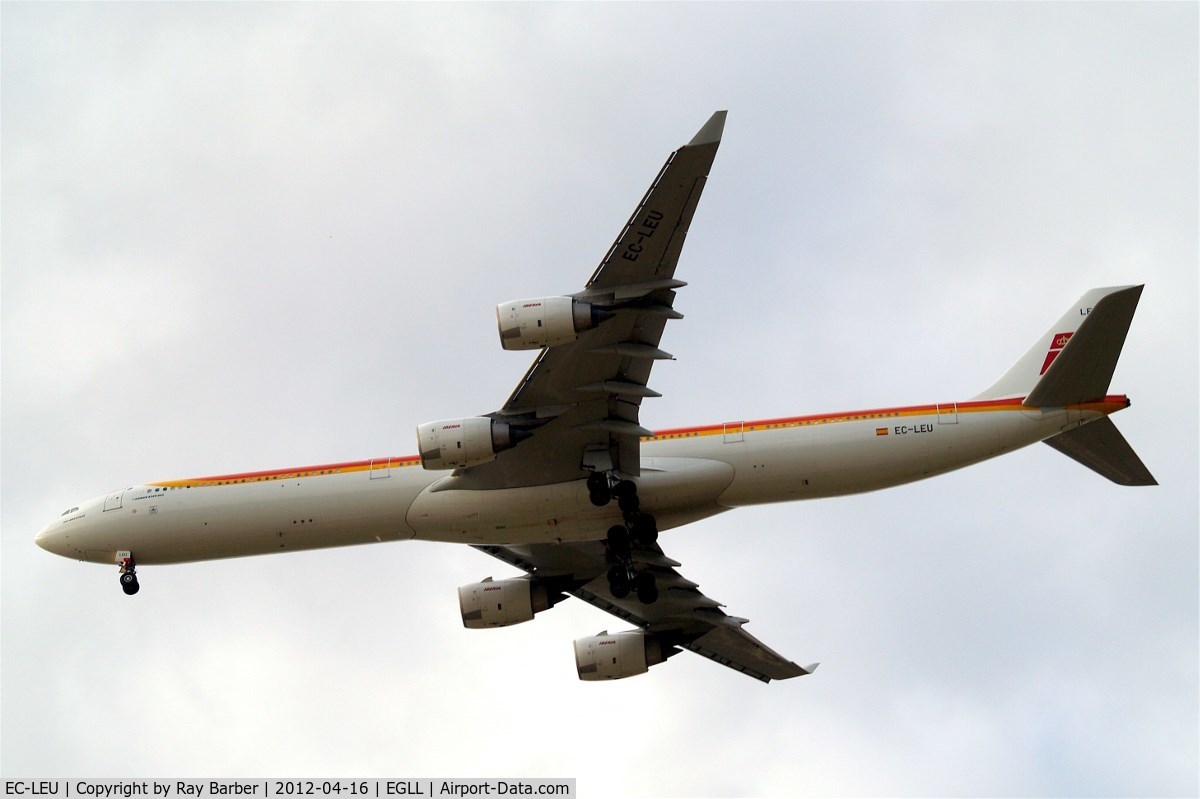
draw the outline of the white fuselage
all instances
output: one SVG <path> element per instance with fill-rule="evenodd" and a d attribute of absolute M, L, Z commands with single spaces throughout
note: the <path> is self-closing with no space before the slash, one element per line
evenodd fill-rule
<path fill-rule="evenodd" d="M 139 564 L 172 563 L 410 539 L 477 544 L 511 544 L 600 539 L 623 518 L 615 502 L 600 508 L 590 503 L 583 471 L 578 480 L 534 487 L 487 490 L 460 490 L 452 473 L 423 470 L 417 457 L 406 457 L 138 485 L 100 497 L 64 513 L 38 533 L 37 544 L 64 557 L 111 564 L 121 550 L 131 552 Z M 643 509 L 653 514 L 661 531 L 740 506 L 851 494 L 903 484 L 957 469 L 1019 448 L 1126 407 L 1123 396 L 1072 408 L 1028 409 L 1018 399 L 895 408 L 661 431 L 641 440 L 641 474 L 636 480 Z"/>

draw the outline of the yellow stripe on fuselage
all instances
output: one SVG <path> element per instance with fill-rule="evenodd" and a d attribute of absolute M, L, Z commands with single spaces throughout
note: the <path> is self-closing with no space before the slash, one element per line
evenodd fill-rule
<path fill-rule="evenodd" d="M 784 428 L 803 427 L 861 421 L 956 413 L 960 414 L 1023 410 L 1035 410 L 1022 405 L 1021 397 L 1011 399 L 923 405 L 748 421 L 737 421 L 721 424 L 665 429 L 641 438 L 641 442 L 649 442 L 718 435 L 734 432 L 744 433 Z M 167 490 L 198 488 L 278 480 L 296 479 L 357 472 L 368 472 L 419 466 L 420 456 L 404 456 L 371 459 L 322 465 L 155 482 L 146 485 Z M 1093 411 L 1108 414 L 1126 407 L 1129 403 L 1124 395 L 1116 395 L 1093 402 L 1069 406 L 1071 410 Z"/>

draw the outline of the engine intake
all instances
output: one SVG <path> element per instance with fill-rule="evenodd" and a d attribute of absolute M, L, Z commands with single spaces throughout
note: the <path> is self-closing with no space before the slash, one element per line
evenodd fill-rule
<path fill-rule="evenodd" d="M 593 681 L 621 679 L 646 673 L 651 666 L 662 662 L 677 651 L 651 635 L 638 631 L 629 631 L 613 634 L 604 632 L 599 635 L 575 640 L 574 645 L 579 680 Z"/>
<path fill-rule="evenodd" d="M 590 329 L 614 315 L 613 313 L 567 296 L 515 300 L 498 305 L 496 311 L 499 334 L 503 348 L 510 350 L 525 350 L 556 346 L 575 340 L 580 332 Z"/>
<path fill-rule="evenodd" d="M 429 422 L 417 427 L 418 447 L 422 465 L 427 470 L 442 470 L 477 465 L 494 460 L 498 453 L 515 445 L 522 435 L 507 424 L 487 417 L 472 417 L 460 419 Z"/>
<path fill-rule="evenodd" d="M 547 587 L 527 577 L 495 581 L 490 577 L 480 582 L 462 586 L 458 590 L 460 609 L 464 626 L 471 629 L 477 629 L 508 626 L 532 620 L 535 614 L 552 606 L 553 602 Z"/>

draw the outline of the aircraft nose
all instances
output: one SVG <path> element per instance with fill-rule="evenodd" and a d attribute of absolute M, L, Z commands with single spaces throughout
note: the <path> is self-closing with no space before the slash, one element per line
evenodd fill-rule
<path fill-rule="evenodd" d="M 35 537 L 34 542 L 40 547 L 48 551 L 54 551 L 51 549 L 52 525 L 47 525 L 40 530 Z"/>
<path fill-rule="evenodd" d="M 66 557 L 74 557 L 75 553 L 68 544 L 66 534 L 62 532 L 60 524 L 52 523 L 42 528 L 36 535 L 34 540 L 37 545 L 48 552 Z"/>

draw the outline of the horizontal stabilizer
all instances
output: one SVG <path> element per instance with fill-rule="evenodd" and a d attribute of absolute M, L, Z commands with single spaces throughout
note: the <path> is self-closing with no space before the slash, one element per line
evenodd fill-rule
<path fill-rule="evenodd" d="M 1047 444 L 1119 485 L 1133 486 L 1157 485 L 1157 482 L 1117 428 L 1109 418 L 1105 417 L 1044 440 Z"/>

